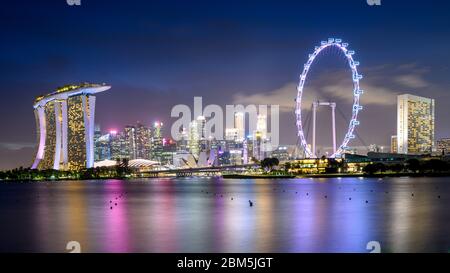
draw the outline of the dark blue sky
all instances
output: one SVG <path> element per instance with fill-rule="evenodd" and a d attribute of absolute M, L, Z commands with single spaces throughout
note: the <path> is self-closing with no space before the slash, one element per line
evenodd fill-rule
<path fill-rule="evenodd" d="M 450 136 L 450 96 L 449 92 L 450 34 L 450 5 L 445 1 L 382 1 L 381 7 L 368 6 L 365 0 L 323 1 L 123 1 L 81 0 L 83 5 L 76 7 L 68 6 L 65 0 L 39 1 L 16 1 L 2 2 L 0 13 L 1 42 L 0 47 L 0 87 L 3 104 L 0 114 L 2 129 L 0 136 L 0 168 L 9 168 L 19 165 L 28 165 L 31 161 L 36 137 L 32 103 L 35 96 L 49 92 L 62 85 L 81 82 L 109 83 L 113 86 L 111 90 L 98 96 L 96 116 L 102 129 L 121 128 L 125 125 L 139 121 L 149 124 L 158 118 L 171 125 L 170 110 L 176 104 L 193 104 L 193 96 L 203 96 L 204 104 L 262 103 L 292 106 L 292 111 L 287 111 L 281 115 L 282 143 L 295 144 L 295 121 L 292 114 L 296 92 L 295 85 L 307 56 L 320 41 L 332 37 L 342 38 L 357 52 L 355 58 L 361 62 L 361 71 L 365 78 L 362 84 L 367 94 L 361 100 L 366 109 L 361 115 L 362 126 L 358 130 L 365 143 L 387 145 L 395 130 L 396 115 L 395 94 L 409 93 L 436 98 L 437 137 Z M 342 79 L 350 78 L 341 55 L 330 51 L 320 58 L 311 73 L 310 85 L 304 91 L 315 95 L 333 97 L 344 111 L 351 111 L 345 96 L 351 91 L 351 82 Z M 329 146 L 326 136 L 318 141 Z M 321 135 L 328 135 L 328 127 L 324 127 Z M 342 131 L 347 121 L 342 120 Z M 354 146 L 363 145 L 355 140 Z"/>

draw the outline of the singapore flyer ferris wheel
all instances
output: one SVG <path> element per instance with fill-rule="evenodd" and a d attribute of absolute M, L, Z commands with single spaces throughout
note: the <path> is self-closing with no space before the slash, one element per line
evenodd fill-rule
<path fill-rule="evenodd" d="M 310 54 L 307 62 L 304 66 L 303 72 L 300 76 L 300 81 L 297 89 L 296 106 L 296 110 L 295 110 L 299 141 L 306 158 L 317 158 L 315 143 L 315 113 L 317 105 L 324 105 L 331 106 L 333 111 L 333 153 L 329 158 L 340 158 L 348 149 L 348 145 L 351 140 L 355 138 L 355 132 L 356 126 L 360 125 L 358 118 L 358 114 L 363 108 L 360 104 L 360 98 L 363 92 L 360 87 L 360 81 L 363 77 L 358 71 L 359 62 L 355 61 L 353 58 L 355 51 L 348 49 L 348 44 L 339 39 L 330 38 L 326 41 L 322 41 L 320 46 L 316 46 L 314 52 Z M 313 105 L 314 108 L 313 113 L 314 117 L 313 134 L 313 145 L 312 150 L 308 144 L 304 133 L 304 129 L 302 119 L 302 111 L 301 109 L 305 83 L 308 75 L 308 73 L 317 56 L 324 50 L 332 47 L 336 48 L 344 54 L 348 62 L 348 64 L 352 72 L 353 92 L 352 116 L 349 123 L 348 129 L 343 141 L 337 149 L 336 146 L 334 111 L 337 104 L 328 102 L 326 103 L 314 102 Z"/>

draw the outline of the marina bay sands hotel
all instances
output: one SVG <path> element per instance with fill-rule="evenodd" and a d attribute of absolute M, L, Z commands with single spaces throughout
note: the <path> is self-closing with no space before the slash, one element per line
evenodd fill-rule
<path fill-rule="evenodd" d="M 94 165 L 94 139 L 95 98 L 94 94 L 105 91 L 111 88 L 111 86 L 95 84 L 84 83 L 79 85 L 71 85 L 65 86 L 48 95 L 37 97 L 34 103 L 34 109 L 37 126 L 38 147 L 32 169 L 77 170 L 87 168 L 92 168 Z"/>

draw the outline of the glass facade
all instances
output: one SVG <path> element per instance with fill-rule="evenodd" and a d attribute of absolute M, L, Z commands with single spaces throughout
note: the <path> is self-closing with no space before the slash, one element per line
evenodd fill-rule
<path fill-rule="evenodd" d="M 75 97 L 70 97 L 68 100 L 68 153 L 69 157 L 68 168 L 71 170 L 77 170 L 85 168 L 87 160 L 86 153 L 86 138 L 85 133 L 86 129 L 84 119 L 85 107 L 87 111 L 89 108 L 89 102 L 82 96 L 77 96 Z M 85 103 L 82 101 L 85 100 Z M 86 106 L 84 107 L 84 103 Z"/>
<path fill-rule="evenodd" d="M 433 99 L 432 99 L 407 94 L 398 96 L 398 113 L 397 136 L 398 153 L 405 154 L 418 154 L 431 153 L 434 151 L 435 123 L 435 101 Z"/>

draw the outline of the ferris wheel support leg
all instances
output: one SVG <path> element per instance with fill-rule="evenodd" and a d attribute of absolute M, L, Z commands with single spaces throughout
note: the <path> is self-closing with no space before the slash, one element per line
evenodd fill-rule
<path fill-rule="evenodd" d="M 314 103 L 313 101 L 313 129 L 312 146 L 312 157 L 314 158 L 318 157 L 316 155 L 316 115 L 318 104 L 319 103 L 315 101 Z"/>
<path fill-rule="evenodd" d="M 333 154 L 337 153 L 336 152 L 336 127 L 335 114 L 336 104 L 334 103 L 331 104 L 332 112 L 332 124 L 333 142 Z"/>

